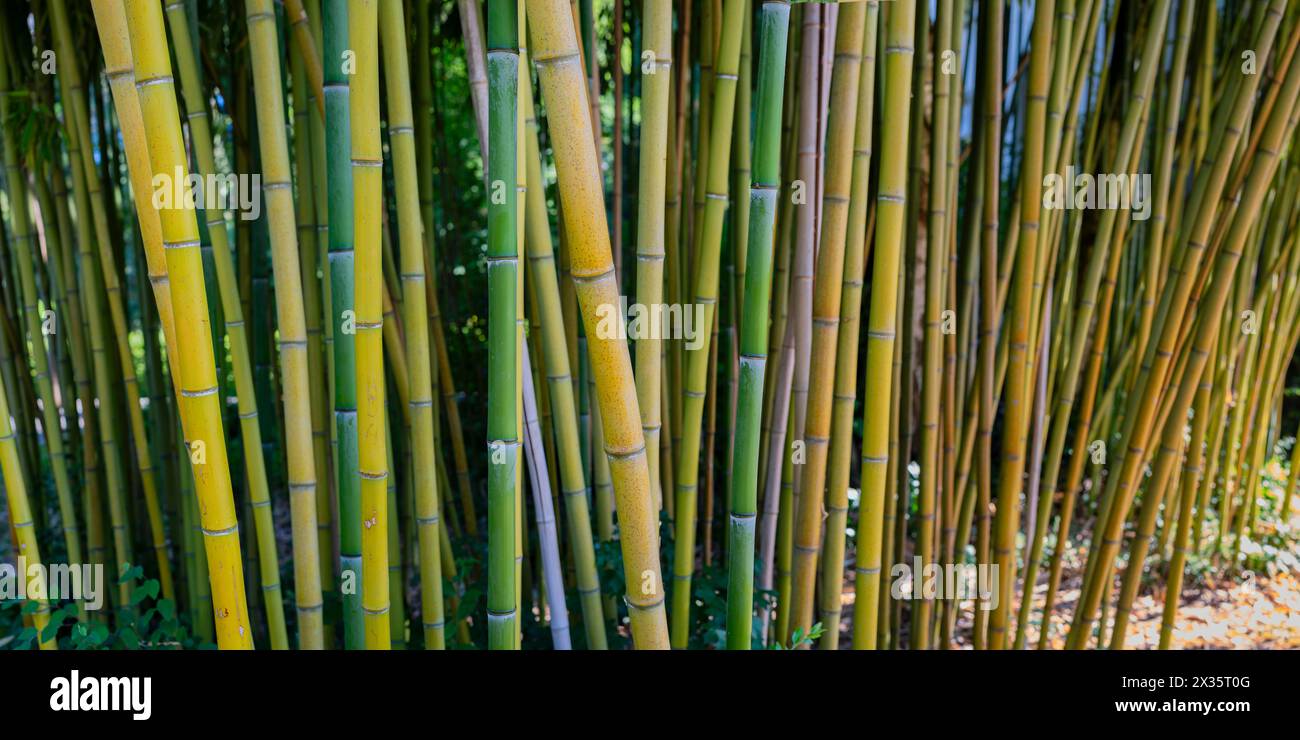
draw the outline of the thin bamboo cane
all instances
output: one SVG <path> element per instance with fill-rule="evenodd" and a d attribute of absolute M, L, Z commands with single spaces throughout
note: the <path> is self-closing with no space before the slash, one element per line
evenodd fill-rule
<path fill-rule="evenodd" d="M 1188 553 L 1188 537 L 1191 528 L 1192 510 L 1199 484 L 1204 457 L 1202 446 L 1209 420 L 1208 415 L 1212 382 L 1216 364 L 1212 355 L 1197 388 L 1196 409 L 1184 464 L 1181 506 L 1179 513 L 1173 553 L 1170 563 L 1159 641 L 1159 649 L 1169 649 L 1181 594 L 1184 570 Z"/>
<path fill-rule="evenodd" d="M 1001 144 L 1003 71 L 1002 65 L 1003 7 L 1002 0 L 993 0 L 980 11 L 981 52 L 982 124 L 981 164 L 983 169 L 984 192 L 979 265 L 979 289 L 978 382 L 979 402 L 977 468 L 976 563 L 990 563 L 990 510 L 993 486 L 992 461 L 992 437 L 996 410 L 994 402 L 997 318 L 1000 309 L 998 297 L 997 250 L 999 240 Z M 975 609 L 973 643 L 976 650 L 987 646 L 988 611 L 983 609 Z"/>
<path fill-rule="evenodd" d="M 946 157 L 948 126 L 935 124 L 931 138 L 932 151 L 929 202 L 929 224 L 926 234 L 926 270 L 925 319 L 921 422 L 921 467 L 917 554 L 923 567 L 937 560 L 939 551 L 934 540 L 934 524 L 941 473 L 939 459 L 940 450 L 939 407 L 942 382 L 942 326 L 944 277 L 941 267 L 946 261 L 945 249 L 947 170 L 935 164 Z M 912 648 L 923 649 L 930 648 L 932 600 L 922 597 L 915 604 L 911 637 Z M 952 3 L 944 0 L 937 7 L 936 37 L 941 40 L 951 36 Z M 947 121 L 950 94 L 946 85 L 935 84 L 933 105 L 935 121 Z M 937 43 L 935 56 L 941 58 L 942 51 Z"/>
<path fill-rule="evenodd" d="M 328 428 L 328 372 L 322 324 L 324 317 L 321 283 L 317 273 L 321 262 L 322 228 L 317 215 L 324 212 L 323 187 L 318 186 L 318 178 L 324 178 L 323 117 L 311 115 L 309 106 L 314 103 L 323 107 L 323 91 L 319 89 L 308 90 L 303 53 L 296 46 L 291 54 L 295 143 L 294 154 L 300 194 L 310 190 L 301 198 L 295 212 L 298 222 L 298 241 L 300 249 L 300 269 L 309 357 L 309 392 L 315 468 L 317 532 L 319 571 L 323 594 L 333 591 L 335 552 L 332 535 L 330 432 Z"/>
<path fill-rule="evenodd" d="M 295 47 L 303 62 L 303 72 L 307 77 L 310 88 L 314 93 L 311 97 L 318 114 L 323 119 L 325 114 L 323 96 L 323 75 L 320 59 L 316 52 L 315 43 L 302 0 L 284 0 L 284 11 L 288 18 Z"/>
<path fill-rule="evenodd" d="M 91 481 L 87 492 L 88 548 L 92 561 L 101 562 L 106 552 L 122 553 L 110 556 L 112 572 L 120 576 L 124 554 L 122 543 L 125 532 L 118 500 L 124 486 L 120 458 L 117 453 L 116 428 L 108 376 L 109 366 L 104 346 L 100 292 L 102 287 L 98 279 L 85 279 L 84 284 L 84 316 L 87 345 L 91 352 L 90 374 L 94 384 L 86 387 L 82 409 L 89 421 L 86 428 L 90 431 L 85 451 L 85 467 Z M 88 215 L 77 219 L 77 251 L 87 275 L 93 276 L 94 255 L 90 250 L 91 237 L 89 190 L 86 169 L 79 164 L 81 147 L 73 105 L 64 109 L 64 125 L 73 180 L 77 213 Z M 60 76 L 61 93 L 65 100 L 79 94 L 67 76 Z M 103 511 L 106 505 L 113 551 L 108 551 L 109 541 L 105 539 Z M 128 601 L 128 586 L 119 583 L 118 598 L 123 605 Z M 64 259 L 75 281 L 74 261 L 70 253 Z M 4 361 L 8 370 L 8 345 L 3 343 Z M 66 34 L 59 32 L 56 36 L 56 44 Z M 100 490 L 100 482 L 107 484 L 107 491 Z M 103 481 L 97 475 L 102 469 L 105 473 Z M 100 398 L 101 406 L 96 405 L 95 396 Z M 86 413 L 86 409 L 95 409 L 94 413 Z"/>
<path fill-rule="evenodd" d="M 486 173 L 489 157 L 489 120 L 488 79 L 485 60 L 483 26 L 482 18 L 479 12 L 479 0 L 457 0 L 457 4 L 465 46 L 472 107 L 475 116 L 481 155 Z"/>

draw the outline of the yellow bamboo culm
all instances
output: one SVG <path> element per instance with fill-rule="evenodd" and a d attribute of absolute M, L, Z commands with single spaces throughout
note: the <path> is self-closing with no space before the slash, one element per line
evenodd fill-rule
<path fill-rule="evenodd" d="M 383 279 L 381 258 L 382 216 L 382 158 L 379 120 L 378 0 L 350 0 L 348 16 L 350 44 L 355 57 L 355 71 L 350 80 L 350 123 L 354 210 L 354 247 L 356 334 L 356 385 L 362 537 L 362 601 L 366 649 L 390 650 L 387 520 L 387 471 L 385 392 L 383 356 Z"/>
<path fill-rule="evenodd" d="M 586 330 L 591 367 L 596 380 L 597 401 L 603 424 L 603 449 L 608 456 L 616 498 L 633 642 L 637 649 L 668 649 L 669 644 L 660 561 L 657 512 L 650 484 L 643 431 L 629 352 L 624 341 L 599 327 L 598 310 L 619 306 L 619 291 L 614 272 L 596 149 L 591 137 L 586 85 L 570 8 L 564 0 L 528 0 L 527 9 L 533 55 L 544 94 L 555 154 L 560 196 L 571 271 Z"/>
<path fill-rule="evenodd" d="M 423 234 L 416 167 L 415 142 L 411 103 L 409 66 L 406 59 L 405 25 L 401 0 L 382 0 L 380 18 L 388 96 L 389 137 L 397 191 L 398 224 L 401 249 L 401 277 L 404 295 L 403 314 L 407 335 L 406 359 L 411 395 L 409 400 L 413 465 L 413 479 L 421 588 L 421 601 L 425 646 L 430 649 L 445 648 L 441 559 L 439 496 L 435 463 L 435 422 L 425 285 Z"/>
<path fill-rule="evenodd" d="M 245 474 L 253 516 L 262 600 L 272 649 L 288 649 L 288 642 L 280 583 L 278 557 L 255 390 L 244 316 L 239 298 L 235 268 L 225 223 L 225 213 L 220 209 L 212 209 L 204 214 L 230 354 L 236 394 L 240 436 L 243 441 Z M 197 69 L 197 56 L 187 32 L 178 32 L 189 28 L 184 4 L 173 3 L 166 5 L 166 15 L 172 34 L 173 48 L 197 174 L 205 176 L 217 174 L 207 109 L 208 99 L 203 92 Z M 159 246 L 158 263 L 165 274 L 166 265 Z M 110 1 L 107 5 L 120 7 L 119 3 Z"/>
<path fill-rule="evenodd" d="M 315 455 L 311 425 L 308 346 L 288 149 L 275 17 L 270 0 L 248 0 L 246 15 L 254 73 L 254 88 L 265 195 L 272 252 L 284 410 L 283 419 L 288 468 L 288 483 L 291 511 L 294 575 L 300 649 L 323 649 L 323 610 L 317 534 Z"/>
<path fill-rule="evenodd" d="M 131 188 L 138 197 L 133 198 L 140 237 L 146 256 L 147 268 L 168 355 L 172 357 L 176 351 L 174 322 L 169 283 L 163 250 L 160 219 L 147 194 L 152 193 L 150 164 L 137 92 L 126 17 L 121 3 L 107 0 L 94 0 L 92 4 L 105 62 L 105 75 L 109 82 L 126 152 Z M 182 408 L 177 362 L 168 362 L 169 369 L 178 409 Z M 162 533 L 161 511 L 157 511 L 158 519 L 154 522 L 155 507 L 151 507 L 149 513 L 153 530 Z M 165 543 L 160 534 L 155 543 L 160 561 L 167 560 Z M 175 598 L 173 594 L 164 589 L 164 597 Z"/>
<path fill-rule="evenodd" d="M 234 507 L 217 384 L 196 214 L 192 205 L 184 200 L 158 212 L 172 294 L 178 363 L 180 367 L 182 415 L 186 420 L 186 442 L 196 484 L 214 610 L 216 638 L 221 649 L 252 649 L 252 637 L 246 601 L 237 520 Z M 160 2 L 153 0 L 125 0 L 140 103 L 154 181 L 187 173 L 187 163 Z"/>
<path fill-rule="evenodd" d="M 808 448 L 807 466 L 799 483 L 794 538 L 794 589 L 790 613 L 792 628 L 807 634 L 813 625 L 817 563 L 821 545 L 824 494 L 830 438 L 844 262 L 852 173 L 853 153 L 865 12 L 864 5 L 851 5 L 842 9 L 838 23 L 829 117 L 837 124 L 827 132 L 827 159 L 823 203 L 824 218 L 816 266 L 816 287 L 813 300 L 813 326 L 808 405 L 803 436 Z"/>

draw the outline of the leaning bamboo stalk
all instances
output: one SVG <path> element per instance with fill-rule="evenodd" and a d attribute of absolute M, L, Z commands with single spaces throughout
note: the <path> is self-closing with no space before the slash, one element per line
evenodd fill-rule
<path fill-rule="evenodd" d="M 1200 484 L 1204 455 L 1202 447 L 1209 419 L 1210 395 L 1216 362 L 1212 354 L 1197 387 L 1196 409 L 1184 464 L 1180 507 L 1173 544 L 1173 554 L 1170 560 L 1159 642 L 1160 649 L 1169 649 L 1182 589 L 1183 577 L 1189 546 L 1188 537 L 1191 529 L 1192 513 L 1197 491 Z"/>
<path fill-rule="evenodd" d="M 308 84 L 313 92 L 311 98 L 319 116 L 323 119 L 324 115 L 323 86 L 323 75 L 320 59 L 315 48 L 315 41 L 302 0 L 284 0 L 284 9 L 289 21 L 294 44 L 303 63 L 302 71 L 308 79 Z"/>
<path fill-rule="evenodd" d="M 287 648 L 274 531 L 260 425 L 246 330 L 229 245 L 224 213 L 218 209 L 207 213 L 207 229 L 231 354 L 246 475 L 253 511 L 262 594 L 273 649 Z M 187 124 L 190 129 L 197 175 L 208 176 L 217 173 L 207 112 L 207 98 L 202 92 L 184 4 L 167 6 L 167 19 L 171 30 Z M 160 238 L 155 248 L 146 228 L 146 253 L 155 282 L 155 299 L 159 297 L 159 280 L 166 277 L 166 262 Z M 134 129 L 135 111 L 139 109 L 138 95 L 133 91 L 119 105 L 119 113 L 130 156 Z M 144 151 L 141 164 L 147 176 L 149 159 Z M 98 3 L 111 12 L 112 4 Z M 169 308 L 166 321 L 174 323 Z M 158 218 L 145 214 L 142 221 Z M 146 146 L 141 133 L 140 148 Z"/>
<path fill-rule="evenodd" d="M 457 0 L 457 4 L 464 41 L 472 107 L 474 113 L 485 173 L 489 156 L 489 123 L 488 80 L 485 60 L 483 22 L 478 9 L 479 0 Z"/>
<path fill-rule="evenodd" d="M 1149 343 L 1143 357 L 1142 370 L 1132 392 L 1137 404 L 1126 417 L 1120 439 L 1123 458 L 1119 473 L 1109 476 L 1103 495 L 1106 499 L 1122 496 L 1119 509 L 1111 513 L 1112 522 L 1125 518 L 1132 496 L 1136 494 L 1136 478 L 1145 460 L 1144 450 L 1151 428 L 1159 393 L 1151 392 L 1159 388 L 1171 364 L 1174 346 L 1180 333 L 1182 315 L 1204 256 L 1232 157 L 1240 141 L 1243 122 L 1253 105 L 1258 80 L 1251 74 L 1244 77 L 1233 104 L 1217 122 L 1207 165 L 1199 170 L 1187 212 L 1197 214 L 1180 231 L 1176 248 L 1181 263 L 1179 280 L 1166 283 L 1153 327 L 1159 327 L 1159 341 Z M 1086 584 L 1073 620 L 1068 647 L 1081 649 L 1102 597 L 1102 584 L 1098 579 L 1109 567 L 1118 549 L 1118 542 L 1103 541 L 1090 549 Z M 1280 4 L 1274 2 L 1256 38 L 1255 50 L 1264 58 L 1269 53 L 1281 17 Z M 1106 540 L 1114 540 L 1110 530 L 1120 524 L 1106 523 Z M 1167 11 L 1164 2 L 1157 8 Z"/>
<path fill-rule="evenodd" d="M 573 382 L 564 333 L 565 329 L 550 229 L 546 213 L 545 194 L 531 85 L 523 87 L 527 118 L 528 182 L 525 228 L 527 241 L 527 264 L 531 274 L 541 322 L 542 359 L 547 371 L 546 379 L 553 412 L 552 419 L 556 439 L 561 488 L 578 596 L 582 612 L 584 631 L 588 649 L 605 649 L 607 644 L 595 558 L 584 468 L 582 462 Z"/>
<path fill-rule="evenodd" d="M 236 520 L 220 411 L 199 244 L 197 219 L 193 207 L 185 204 L 159 212 L 172 292 L 184 410 L 191 447 L 191 461 L 197 487 L 219 648 L 252 648 Z M 161 6 L 149 0 L 127 0 L 126 6 L 141 109 L 144 119 L 153 175 L 187 171 Z M 203 447 L 194 452 L 195 442 Z"/>
<path fill-rule="evenodd" d="M 546 98 L 553 139 L 563 144 L 556 147 L 561 201 L 575 285 L 587 330 L 588 348 L 597 382 L 598 399 L 604 423 L 603 447 L 609 458 L 616 496 L 626 581 L 630 586 L 627 600 L 634 645 L 640 649 L 669 647 L 658 553 L 658 534 L 630 359 L 623 340 L 598 334 L 596 311 L 601 306 L 618 306 L 618 288 L 614 281 L 608 233 L 600 190 L 595 146 L 588 134 L 585 87 L 574 28 L 561 0 L 529 0 L 527 9 L 533 34 L 534 57 Z"/>
<path fill-rule="evenodd" d="M 1198 324 L 1184 372 L 1171 374 L 1167 394 L 1173 402 L 1167 421 L 1154 428 L 1162 430 L 1161 443 L 1141 511 L 1138 537 L 1133 540 L 1120 601 L 1112 631 L 1110 648 L 1122 649 L 1126 636 L 1127 618 L 1152 531 L 1156 498 L 1168 482 L 1176 461 L 1176 444 L 1181 441 L 1186 413 L 1197 390 L 1197 381 L 1206 363 L 1210 345 L 1216 340 L 1221 315 L 1246 241 L 1260 212 L 1260 207 L 1277 167 L 1281 142 L 1288 137 L 1295 124 L 1293 105 L 1300 87 L 1300 64 L 1293 63 L 1289 67 L 1279 105 L 1268 119 L 1260 147 L 1250 165 L 1250 173 L 1228 235 L 1214 266 L 1214 278 L 1202 307 L 1206 318 Z M 1106 526 L 1107 542 L 1103 543 L 1100 565 L 1110 566 L 1116 547 L 1110 545 L 1117 520 L 1122 527 L 1124 514 L 1131 505 L 1136 482 L 1130 492 L 1119 489 L 1122 498 L 1116 499 Z M 1126 462 L 1142 455 L 1127 456 Z"/>
<path fill-rule="evenodd" d="M 112 8 L 96 1 L 94 8 L 110 84 L 123 137 L 132 188 L 139 196 L 135 198 L 136 214 L 150 279 L 169 357 L 177 351 L 169 282 L 167 275 L 159 218 L 155 209 L 142 194 L 151 192 L 149 158 L 131 59 L 128 30 L 124 13 L 120 4 Z M 173 392 L 179 394 L 178 369 L 177 362 L 170 362 Z M 277 614 L 268 612 L 268 621 L 274 625 Z M 179 395 L 176 404 L 180 407 Z"/>

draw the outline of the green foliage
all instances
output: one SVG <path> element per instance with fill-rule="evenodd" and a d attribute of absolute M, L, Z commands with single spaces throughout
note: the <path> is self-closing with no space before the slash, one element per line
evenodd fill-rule
<path fill-rule="evenodd" d="M 783 645 L 778 641 L 774 641 L 768 649 L 775 650 L 792 650 L 804 647 L 812 647 L 823 635 L 825 631 L 822 622 L 816 622 L 806 634 L 802 628 L 795 629 L 788 645 Z"/>
<path fill-rule="evenodd" d="M 687 649 L 707 649 L 722 650 L 726 648 L 727 594 L 729 583 L 729 572 L 726 560 L 720 557 L 708 566 L 698 565 L 691 582 L 691 589 L 693 601 L 691 612 L 691 625 L 688 637 Z M 665 535 L 661 539 L 661 563 L 671 563 L 673 555 L 673 540 L 666 534 L 672 531 L 666 515 L 661 513 L 662 522 L 661 531 Z M 755 606 L 772 610 L 776 604 L 776 592 L 761 590 L 756 586 L 754 590 Z M 761 622 L 755 614 L 751 631 L 751 649 L 760 650 L 764 648 L 762 637 L 763 632 Z M 756 558 L 754 565 L 754 583 L 758 584 L 761 561 Z M 669 590 L 677 585 L 670 581 Z"/>
<path fill-rule="evenodd" d="M 7 637 L 0 639 L 0 649 L 28 650 L 37 648 L 40 642 L 56 638 L 59 650 L 145 649 L 149 650 L 216 649 L 214 644 L 202 641 L 192 633 L 187 617 L 178 612 L 175 601 L 159 597 L 161 587 L 156 579 L 144 579 L 142 566 L 135 565 L 127 568 L 116 585 L 131 584 L 129 608 L 118 607 L 115 621 L 116 629 L 112 630 L 92 612 L 85 621 L 78 618 L 79 608 L 75 600 L 52 605 L 47 625 L 39 635 L 35 628 L 24 626 L 22 617 L 35 614 L 39 604 L 34 600 L 9 601 L 0 606 L 0 628 Z"/>

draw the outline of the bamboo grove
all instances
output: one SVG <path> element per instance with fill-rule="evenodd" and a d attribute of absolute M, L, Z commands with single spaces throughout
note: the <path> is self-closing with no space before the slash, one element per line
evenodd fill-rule
<path fill-rule="evenodd" d="M 1185 590 L 1207 575 L 1241 581 L 1296 547 L 1300 363 L 1300 160 L 1292 159 L 1300 114 L 1300 7 L 1281 0 L 843 0 L 15 0 L 0 7 L 0 115 L 4 169 L 0 215 L 0 453 L 9 562 L 22 567 L 99 565 L 107 585 L 102 603 L 45 587 L 15 599 L 0 646 L 360 649 L 1177 648 Z M 1134 639 L 1143 600 L 1160 618 L 1159 643 Z"/>

